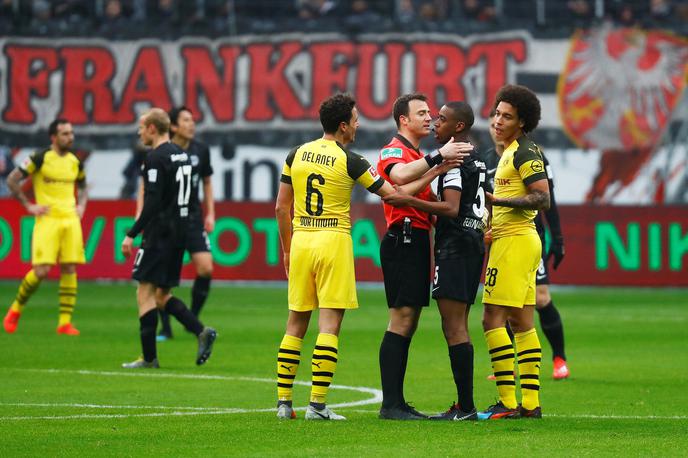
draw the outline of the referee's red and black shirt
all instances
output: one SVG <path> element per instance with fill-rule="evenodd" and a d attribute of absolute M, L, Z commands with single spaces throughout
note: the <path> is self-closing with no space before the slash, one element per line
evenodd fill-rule
<path fill-rule="evenodd" d="M 400 134 L 396 134 L 388 144 L 380 150 L 377 166 L 378 173 L 388 182 L 394 183 L 389 174 L 393 165 L 401 163 L 409 163 L 424 157 L 424 154 L 413 146 L 409 141 Z M 384 212 L 387 226 L 388 228 L 394 225 L 402 225 L 405 217 L 409 217 L 413 227 L 429 230 L 431 227 L 431 220 L 429 214 L 411 207 L 404 207 L 396 208 L 383 202 Z M 416 197 L 428 201 L 433 201 L 432 191 L 429 185 L 416 194 Z"/>

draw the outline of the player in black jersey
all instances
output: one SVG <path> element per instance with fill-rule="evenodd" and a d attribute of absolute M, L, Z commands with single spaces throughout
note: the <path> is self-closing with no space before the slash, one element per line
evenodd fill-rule
<path fill-rule="evenodd" d="M 209 294 L 213 265 L 208 233 L 213 231 L 215 223 L 215 215 L 213 191 L 211 177 L 213 173 L 208 146 L 195 139 L 195 124 L 191 110 L 187 107 L 181 106 L 173 109 L 169 112 L 171 141 L 178 146 L 188 154 L 192 164 L 191 187 L 191 196 L 189 202 L 189 210 L 188 227 L 185 244 L 185 249 L 190 253 L 192 262 L 196 271 L 196 277 L 193 284 L 191 296 L 191 310 L 194 315 L 198 316 Z M 169 315 L 160 309 L 161 327 L 156 340 L 162 341 L 172 338 Z M 203 186 L 203 205 L 199 198 L 199 188 Z M 141 188 L 138 196 L 142 195 Z"/>
<path fill-rule="evenodd" d="M 124 368 L 158 368 L 155 333 L 158 319 L 156 304 L 178 319 L 187 329 L 198 337 L 198 352 L 196 361 L 198 365 L 205 363 L 211 352 L 216 333 L 212 328 L 206 327 L 189 311 L 181 300 L 171 295 L 170 288 L 178 286 L 188 226 L 192 166 L 188 154 L 170 142 L 168 133 L 170 121 L 167 113 L 158 108 L 153 108 L 140 117 L 139 134 L 143 144 L 153 149 L 146 155 L 143 166 L 144 188 L 142 211 L 122 242 L 121 251 L 127 258 L 132 254 L 134 238 L 143 231 L 143 242 L 135 257 L 132 277 L 138 281 L 137 300 L 139 309 L 140 333 L 143 356 L 133 362 L 123 364 Z"/>
<path fill-rule="evenodd" d="M 448 346 L 450 363 L 457 390 L 458 402 L 453 404 L 447 412 L 429 418 L 437 420 L 476 420 L 477 414 L 473 399 L 473 349 L 468 331 L 468 316 L 471 305 L 474 301 L 480 281 L 484 256 L 483 232 L 487 220 L 486 195 L 486 166 L 474 150 L 459 168 L 453 168 L 440 176 L 438 186 L 438 202 L 429 202 L 407 195 L 394 195 L 384 198 L 386 202 L 396 206 L 406 205 L 438 215 L 435 236 L 435 272 L 432 295 L 437 301 L 442 321 L 443 332 Z M 442 107 L 434 124 L 436 140 L 442 144 L 453 138 L 457 142 L 468 142 L 467 137 L 475 119 L 472 108 L 466 102 L 449 102 Z"/>
<path fill-rule="evenodd" d="M 550 282 L 548 265 L 550 258 L 554 259 L 552 268 L 557 269 L 565 254 L 564 242 L 559 215 L 554 193 L 554 176 L 550 165 L 543 152 L 543 158 L 550 191 L 550 208 L 543 212 L 539 212 L 535 220 L 536 229 L 542 244 L 542 258 L 536 274 L 536 309 L 540 318 L 541 327 L 553 350 L 553 379 L 558 380 L 568 378 L 569 376 L 564 347 L 564 336 L 563 325 L 559 312 L 553 303 L 549 289 Z M 498 163 L 505 147 L 496 140 L 492 120 L 494 112 L 490 115 L 489 131 L 495 146 L 482 155 L 487 167 L 487 175 L 490 188 L 494 189 L 494 178 Z M 549 250 L 547 250 L 545 239 L 546 230 L 545 225 L 549 228 L 551 239 Z M 507 327 L 513 342 L 513 336 L 509 327 Z M 494 379 L 494 375 L 487 378 Z"/>

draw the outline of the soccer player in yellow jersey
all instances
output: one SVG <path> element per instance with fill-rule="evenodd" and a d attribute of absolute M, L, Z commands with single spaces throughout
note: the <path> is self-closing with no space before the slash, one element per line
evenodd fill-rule
<path fill-rule="evenodd" d="M 539 399 L 539 371 L 541 359 L 541 346 L 534 326 L 535 290 L 535 277 L 541 256 L 541 243 L 533 221 L 539 210 L 546 210 L 550 204 L 549 186 L 540 149 L 526 134 L 534 130 L 540 119 L 541 107 L 536 95 L 526 87 L 507 84 L 496 95 L 494 123 L 496 139 L 505 145 L 496 173 L 494 195 L 487 193 L 493 207 L 492 228 L 492 240 L 486 272 L 483 296 L 484 311 L 483 325 L 499 395 L 499 402 L 477 415 L 480 420 L 524 417 L 541 418 L 541 409 Z M 517 403 L 514 372 L 515 356 L 518 360 L 518 369 L 522 397 L 521 404 Z M 510 341 L 506 328 L 507 319 L 514 333 L 514 344 Z"/>
<path fill-rule="evenodd" d="M 76 300 L 77 286 L 76 265 L 85 262 L 81 224 L 80 219 L 85 211 L 87 199 L 85 175 L 82 162 L 71 152 L 74 139 L 72 124 L 65 119 L 57 119 L 49 125 L 50 148 L 35 153 L 25 160 L 23 164 L 14 170 L 8 178 L 8 186 L 13 194 L 36 219 L 32 241 L 32 268 L 23 279 L 15 299 L 2 322 L 7 333 L 15 332 L 19 319 L 28 300 L 55 264 L 60 263 L 58 334 L 78 335 L 79 331 L 71 323 L 72 315 Z M 21 189 L 21 181 L 28 176 L 32 177 L 36 203 L 31 203 Z M 75 200 L 75 184 L 78 191 Z"/>
<path fill-rule="evenodd" d="M 345 145 L 353 141 L 358 127 L 358 114 L 353 97 L 338 93 L 321 103 L 319 114 L 324 133 L 322 138 L 301 145 L 288 154 L 283 170 L 276 205 L 276 213 L 288 282 L 289 313 L 285 334 L 280 345 L 277 364 L 278 380 L 278 418 L 285 419 L 295 418 L 292 402 L 292 387 L 300 361 L 302 342 L 313 310 L 319 309 L 319 332 L 312 358 L 312 390 L 305 418 L 309 420 L 345 420 L 343 416 L 336 414 L 326 406 L 325 398 L 336 369 L 338 357 L 338 336 L 345 310 L 357 308 L 352 240 L 350 234 L 350 205 L 352 188 L 356 183 L 381 196 L 395 192 L 392 186 L 383 180 L 365 158 L 346 149 Z"/>

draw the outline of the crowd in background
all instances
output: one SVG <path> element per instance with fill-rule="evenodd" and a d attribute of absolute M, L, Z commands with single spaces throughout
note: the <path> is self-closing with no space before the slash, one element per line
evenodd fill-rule
<path fill-rule="evenodd" d="M 537 33 L 566 34 L 576 27 L 585 27 L 604 20 L 627 26 L 670 28 L 684 35 L 688 30 L 688 2 L 677 0 L 352 0 L 55 0 L 0 0 L 0 28 L 7 34 L 40 36 L 67 35 L 97 35 L 109 38 L 149 37 L 172 38 L 190 34 L 216 36 L 249 33 L 273 33 L 299 31 L 340 31 L 346 33 L 405 31 L 423 31 L 468 33 L 509 28 L 528 28 Z"/>

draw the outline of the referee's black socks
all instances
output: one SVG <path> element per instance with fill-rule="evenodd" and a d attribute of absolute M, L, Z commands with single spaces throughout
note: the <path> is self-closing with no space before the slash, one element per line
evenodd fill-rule
<path fill-rule="evenodd" d="M 150 310 L 139 318 L 140 324 L 140 335 L 143 357 L 146 362 L 151 362 L 156 359 L 157 355 L 156 348 L 156 330 L 158 322 L 158 312 L 156 308 Z"/>
<path fill-rule="evenodd" d="M 458 404 L 464 412 L 468 412 L 474 409 L 473 390 L 474 360 L 474 348 L 470 342 L 466 342 L 448 347 L 449 357 L 454 380 L 457 388 Z"/>
<path fill-rule="evenodd" d="M 403 381 L 405 374 L 411 338 L 387 331 L 384 335 L 380 348 L 379 355 L 379 359 L 383 397 L 382 408 L 396 407 L 405 403 L 403 392 Z"/>
<path fill-rule="evenodd" d="M 198 336 L 203 330 L 203 324 L 198 319 L 185 305 L 179 298 L 172 296 L 167 302 L 164 307 L 165 311 L 166 311 L 173 316 L 189 331 Z"/>
<path fill-rule="evenodd" d="M 551 301 L 541 309 L 537 309 L 540 319 L 541 328 L 552 348 L 553 352 L 553 357 L 559 357 L 566 360 L 564 348 L 564 337 L 563 326 L 560 315 L 552 301 Z"/>
<path fill-rule="evenodd" d="M 197 276 L 192 287 L 192 294 L 191 292 L 192 302 L 191 311 L 194 315 L 198 317 L 204 305 L 209 294 L 211 279 L 210 277 Z"/>

